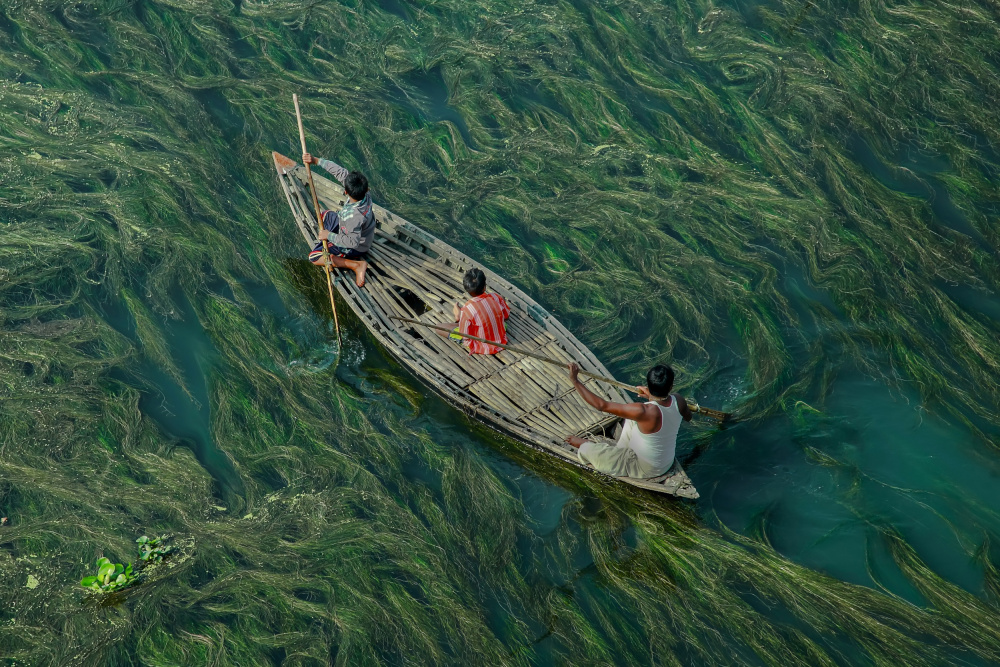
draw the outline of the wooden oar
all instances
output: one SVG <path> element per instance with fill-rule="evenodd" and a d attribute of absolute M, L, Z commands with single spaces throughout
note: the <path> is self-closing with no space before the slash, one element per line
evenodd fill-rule
<path fill-rule="evenodd" d="M 390 316 L 391 319 L 414 324 L 441 331 L 478 341 L 564 368 L 568 368 L 568 364 L 564 362 L 513 346 L 489 340 L 479 337 L 454 331 L 449 327 L 428 323 L 413 319 L 394 316 Z M 688 400 L 688 406 L 692 411 L 717 420 L 721 422 L 726 421 L 731 415 L 725 412 L 701 406 L 694 401 Z M 610 385 L 616 386 L 637 394 L 637 387 L 619 381 L 592 373 L 581 369 L 578 374 L 590 377 Z"/>
<path fill-rule="evenodd" d="M 322 239 L 323 255 L 330 300 L 334 318 L 339 350 L 342 344 L 336 307 L 334 298 L 332 282 L 332 268 L 329 260 L 328 243 L 326 239 Z M 304 164 L 306 171 L 317 218 L 318 234 L 322 232 L 323 226 L 321 211 L 309 164 Z M 303 122 L 299 107 L 297 94 L 293 94 L 293 101 L 296 113 L 302 151 L 303 155 L 307 153 Z"/>

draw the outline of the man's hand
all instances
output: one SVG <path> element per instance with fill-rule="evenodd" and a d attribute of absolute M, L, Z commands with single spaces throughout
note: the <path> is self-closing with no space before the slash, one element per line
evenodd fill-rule
<path fill-rule="evenodd" d="M 649 392 L 648 387 L 644 386 L 636 386 L 636 392 L 640 398 L 646 398 L 644 399 L 654 400 Z"/>
<path fill-rule="evenodd" d="M 319 160 L 308 153 L 304 153 L 302 157 L 303 163 L 305 165 L 319 165 Z"/>
<path fill-rule="evenodd" d="M 571 381 L 574 385 L 578 382 L 578 374 L 580 370 L 579 365 L 575 362 L 571 362 L 568 366 L 569 372 L 569 377 Z"/>
<path fill-rule="evenodd" d="M 585 441 L 584 439 L 578 436 L 567 436 L 564 440 L 565 442 L 575 448 L 579 448 Z"/>
<path fill-rule="evenodd" d="M 322 241 L 323 240 L 327 240 L 329 237 L 330 231 L 324 228 L 319 231 L 318 235 L 318 239 Z"/>

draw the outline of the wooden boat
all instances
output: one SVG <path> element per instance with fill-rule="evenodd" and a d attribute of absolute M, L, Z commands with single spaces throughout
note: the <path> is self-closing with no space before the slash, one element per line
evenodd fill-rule
<path fill-rule="evenodd" d="M 605 376 L 611 375 L 587 347 L 578 341 L 565 327 L 517 287 L 415 225 L 376 205 L 377 231 L 369 254 L 365 288 L 358 288 L 349 272 L 335 282 L 340 294 L 377 340 L 402 364 L 445 400 L 495 429 L 594 474 L 604 475 L 578 460 L 575 449 L 563 442 L 567 435 L 611 437 L 619 419 L 597 411 L 586 404 L 570 384 L 566 371 L 505 349 L 496 355 L 469 355 L 464 347 L 426 328 L 399 322 L 391 317 L 418 319 L 431 325 L 450 322 L 452 303 L 468 299 L 461 282 L 467 269 L 479 266 L 487 275 L 487 289 L 504 296 L 512 310 L 506 326 L 509 344 L 565 362 L 577 361 L 583 369 Z M 299 229 L 310 249 L 317 243 L 315 219 L 304 167 L 275 151 L 273 157 L 279 180 Z M 652 479 L 612 478 L 650 491 L 693 499 L 700 496 L 678 462 L 666 474 Z M 343 186 L 312 171 L 317 195 L 326 208 L 336 209 L 344 203 Z M 596 393 L 612 401 L 630 402 L 621 390 L 590 378 L 585 384 Z"/>

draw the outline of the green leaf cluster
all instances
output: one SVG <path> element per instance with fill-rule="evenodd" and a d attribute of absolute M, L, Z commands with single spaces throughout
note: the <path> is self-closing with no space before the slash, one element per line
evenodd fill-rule
<path fill-rule="evenodd" d="M 150 538 L 144 535 L 136 539 L 138 546 L 138 555 L 142 562 L 134 571 L 132 563 L 123 566 L 121 563 L 113 563 L 106 557 L 99 558 L 96 564 L 98 570 L 97 575 L 84 577 L 80 582 L 81 586 L 97 592 L 110 592 L 124 588 L 132 584 L 139 579 L 141 568 L 151 563 L 160 562 L 165 556 L 173 551 L 173 547 L 164 544 L 165 536 Z"/>
<path fill-rule="evenodd" d="M 112 563 L 109 559 L 102 557 L 96 563 L 98 570 L 97 575 L 84 577 L 80 583 L 83 587 L 100 592 L 111 592 L 125 587 L 132 583 L 136 577 L 131 563 L 125 566 L 120 563 Z"/>
<path fill-rule="evenodd" d="M 136 540 L 139 547 L 139 555 L 142 561 L 148 561 L 158 562 L 166 555 L 172 552 L 173 547 L 164 545 L 163 543 L 164 537 L 149 538 L 146 536 L 142 536 Z"/>

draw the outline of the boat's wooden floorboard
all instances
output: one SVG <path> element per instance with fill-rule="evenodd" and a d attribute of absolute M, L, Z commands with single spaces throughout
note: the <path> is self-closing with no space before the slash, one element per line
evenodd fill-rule
<path fill-rule="evenodd" d="M 516 419 L 529 421 L 537 428 L 554 438 L 578 432 L 601 419 L 601 415 L 590 409 L 571 389 L 567 380 L 565 384 L 553 374 L 554 368 L 504 351 L 497 355 L 470 355 L 452 341 L 428 332 L 416 332 L 412 344 L 424 347 L 423 355 L 430 353 L 431 366 L 500 412 L 513 414 Z M 451 270 L 438 261 L 429 267 L 417 247 L 379 229 L 377 236 L 379 240 L 370 250 L 369 298 L 385 315 L 420 319 L 436 325 L 451 320 L 450 303 L 465 299 L 459 266 Z M 541 329 L 534 320 L 515 310 L 507 324 L 509 343 L 568 362 L 571 358 L 552 335 Z M 418 314 L 392 287 L 403 287 L 418 297 L 429 298 L 441 308 Z M 301 211 L 308 210 L 308 193 L 301 186 L 294 189 L 294 195 Z M 608 398 L 606 387 L 593 385 L 592 390 Z M 334 189 L 318 187 L 318 192 L 328 196 Z M 383 326 L 394 327 L 391 321 L 380 317 Z"/>

